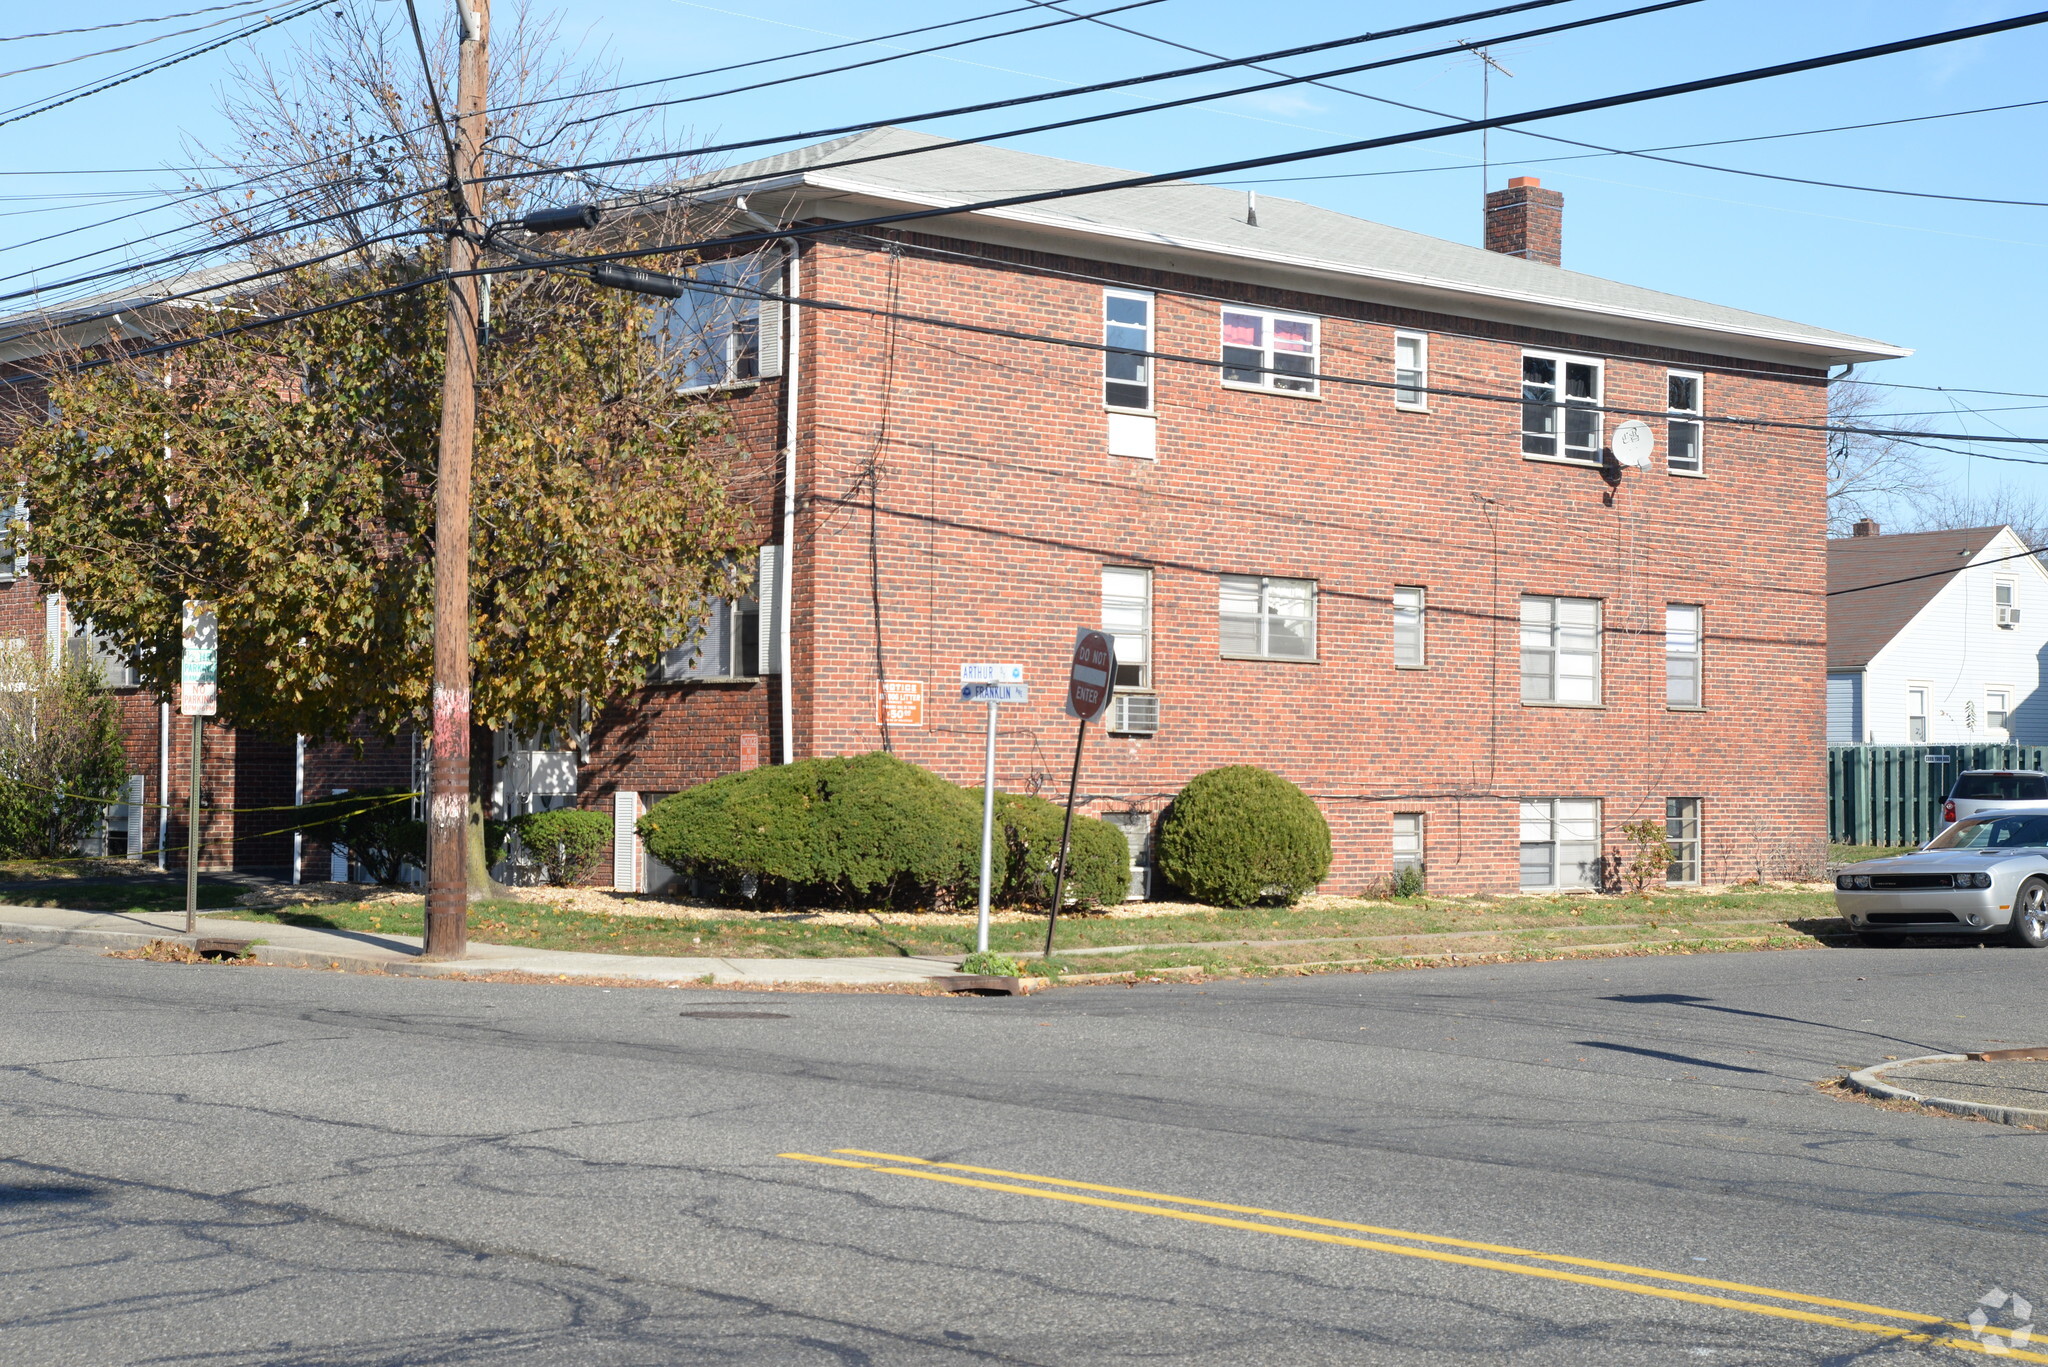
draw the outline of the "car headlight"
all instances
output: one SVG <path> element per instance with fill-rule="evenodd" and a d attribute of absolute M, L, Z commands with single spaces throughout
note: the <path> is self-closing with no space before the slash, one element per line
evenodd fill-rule
<path fill-rule="evenodd" d="M 1985 889 L 1992 886 L 1992 875 L 1985 872 L 1959 874 L 1955 876 L 1955 887 L 1963 887 Z"/>
<path fill-rule="evenodd" d="M 1866 875 L 1853 875 L 1844 873 L 1837 876 L 1836 883 L 1838 889 L 1847 890 L 1867 890 L 1870 886 L 1870 878 Z"/>

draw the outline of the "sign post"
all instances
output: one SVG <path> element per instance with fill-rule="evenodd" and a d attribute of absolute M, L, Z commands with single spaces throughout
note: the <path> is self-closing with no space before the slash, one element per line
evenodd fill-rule
<path fill-rule="evenodd" d="M 1077 738 L 1061 838 L 1053 898 L 1049 914 L 1044 956 L 1051 957 L 1058 914 L 1063 902 L 1073 818 L 1087 724 L 1107 708 L 1112 697 L 1115 672 L 1115 640 L 1101 630 L 1077 629 L 1069 675 L 1066 714 L 1078 718 Z"/>
<path fill-rule="evenodd" d="M 188 796 L 188 840 L 185 932 L 195 932 L 200 834 L 203 719 L 217 713 L 218 677 L 218 622 L 212 603 L 188 599 L 183 602 L 180 713 L 192 718 L 191 737 L 190 784 Z"/>
<path fill-rule="evenodd" d="M 1028 688 L 1023 682 L 1022 665 L 1009 663 L 963 663 L 960 668 L 962 698 L 987 704 L 983 815 L 981 843 L 976 945 L 977 952 L 988 951 L 992 864 L 992 845 L 997 725 L 1000 703 L 1028 701 Z"/>

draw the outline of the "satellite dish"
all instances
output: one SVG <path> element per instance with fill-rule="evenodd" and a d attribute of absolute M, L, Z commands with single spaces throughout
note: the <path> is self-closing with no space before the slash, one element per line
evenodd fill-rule
<path fill-rule="evenodd" d="M 1649 467 L 1655 444 L 1653 429 L 1641 420 L 1630 419 L 1619 424 L 1612 430 L 1610 449 L 1617 463 L 1628 468 L 1645 469 Z"/>

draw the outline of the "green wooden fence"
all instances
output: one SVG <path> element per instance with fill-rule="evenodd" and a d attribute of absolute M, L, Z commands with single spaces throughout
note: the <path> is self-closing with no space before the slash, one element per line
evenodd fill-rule
<path fill-rule="evenodd" d="M 1963 744 L 1959 745 L 1831 745 L 1828 750 L 1829 815 L 1830 841 L 1845 844 L 1904 845 L 1920 843 L 1942 830 L 1941 806 L 1957 774 L 1964 769 L 2048 769 L 2048 745 Z"/>

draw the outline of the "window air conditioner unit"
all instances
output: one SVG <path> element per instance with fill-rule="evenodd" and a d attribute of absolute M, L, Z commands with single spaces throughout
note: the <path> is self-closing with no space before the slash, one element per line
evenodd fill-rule
<path fill-rule="evenodd" d="M 2015 606 L 1997 606 L 1996 611 L 1996 624 L 2002 628 L 2010 628 L 2016 626 L 2020 619 L 2020 609 Z"/>
<path fill-rule="evenodd" d="M 1118 693 L 1113 699 L 1108 730 L 1111 734 L 1140 735 L 1150 736 L 1156 733 L 1159 725 L 1159 700 L 1155 693 Z"/>

